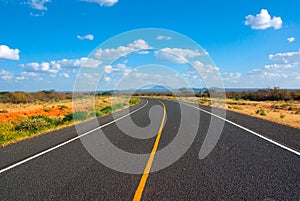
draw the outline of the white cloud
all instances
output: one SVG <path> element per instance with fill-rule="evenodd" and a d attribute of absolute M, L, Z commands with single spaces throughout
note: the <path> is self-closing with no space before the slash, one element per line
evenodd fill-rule
<path fill-rule="evenodd" d="M 168 52 L 160 50 L 156 51 L 154 53 L 157 60 L 163 62 L 168 62 L 181 64 L 188 63 L 188 60 L 183 57 L 178 55 L 172 54 Z"/>
<path fill-rule="evenodd" d="M 81 58 L 78 60 L 77 61 L 79 65 L 80 66 L 86 68 L 97 68 L 102 62 L 102 61 L 90 58 L 86 58 L 85 57 Z"/>
<path fill-rule="evenodd" d="M 107 65 L 103 67 L 105 73 L 110 74 L 113 72 L 115 72 L 115 74 L 113 75 L 118 76 L 119 74 L 124 75 L 126 75 L 132 71 L 134 69 L 127 66 L 123 63 L 120 63 L 113 66 L 111 65 Z"/>
<path fill-rule="evenodd" d="M 298 80 L 300 80 L 300 75 L 299 75 L 295 78 Z"/>
<path fill-rule="evenodd" d="M 252 78 L 255 82 L 259 83 L 264 82 L 268 85 L 274 85 L 274 83 L 279 86 L 284 87 L 298 87 L 298 76 L 300 73 L 300 52 L 286 52 L 284 53 L 270 54 L 269 57 L 270 60 L 277 63 L 275 63 L 263 66 L 262 68 L 256 68 L 248 72 L 248 76 Z"/>
<path fill-rule="evenodd" d="M 77 35 L 77 37 L 78 39 L 83 40 L 93 40 L 94 38 L 95 37 L 91 34 L 88 34 L 83 36 Z"/>
<path fill-rule="evenodd" d="M 0 69 L 0 79 L 3 80 L 11 80 L 13 78 L 13 74 L 10 72 L 2 69 L 1 71 Z"/>
<path fill-rule="evenodd" d="M 22 80 L 26 80 L 34 78 L 36 78 L 40 80 L 41 80 L 40 76 L 41 75 L 35 72 L 31 72 L 23 71 L 20 75 L 16 77 L 16 79 L 17 81 Z"/>
<path fill-rule="evenodd" d="M 294 37 L 290 37 L 286 39 L 289 41 L 287 42 L 291 43 L 295 41 L 295 38 Z"/>
<path fill-rule="evenodd" d="M 298 52 L 294 52 L 278 53 L 274 55 L 272 54 L 269 55 L 269 59 L 273 61 L 279 61 L 285 63 L 289 63 L 300 62 L 300 49 Z"/>
<path fill-rule="evenodd" d="M 170 40 L 173 38 L 169 36 L 165 36 L 159 35 L 159 37 L 158 35 L 156 39 L 159 40 Z"/>
<path fill-rule="evenodd" d="M 221 73 L 221 77 L 223 81 L 231 83 L 238 83 L 238 81 L 239 81 L 242 74 L 241 73 L 225 72 L 223 73 Z"/>
<path fill-rule="evenodd" d="M 103 67 L 103 68 L 106 74 L 107 73 L 111 73 L 112 71 L 112 66 L 111 65 L 107 65 Z"/>
<path fill-rule="evenodd" d="M 21 76 L 26 77 L 35 77 L 39 76 L 39 74 L 35 72 L 27 72 L 25 71 L 21 73 Z"/>
<path fill-rule="evenodd" d="M 201 62 L 201 61 L 197 60 L 193 62 L 193 66 L 194 66 L 199 70 L 201 71 L 199 72 L 212 73 L 217 73 L 219 70 L 219 68 L 211 64 L 205 65 Z"/>
<path fill-rule="evenodd" d="M 97 3 L 101 6 L 112 6 L 118 2 L 118 0 L 82 0 L 84 1 L 93 3 Z"/>
<path fill-rule="evenodd" d="M 60 76 L 64 78 L 69 78 L 69 74 L 67 73 L 60 73 Z"/>
<path fill-rule="evenodd" d="M 255 16 L 251 15 L 246 16 L 246 20 L 244 24 L 247 25 L 251 25 L 252 29 L 261 29 L 261 30 L 273 27 L 275 29 L 280 29 L 282 26 L 282 19 L 279 17 L 275 17 L 275 15 L 272 19 L 267 9 L 262 9 L 260 13 Z"/>
<path fill-rule="evenodd" d="M 5 45 L 0 45 L 0 59 L 16 60 L 19 60 L 19 51 L 20 53 L 19 49 L 12 49 Z"/>
<path fill-rule="evenodd" d="M 257 78 L 268 79 L 270 82 L 271 80 L 276 78 L 280 79 L 285 78 L 283 79 L 291 78 L 295 77 L 295 72 L 299 71 L 299 65 L 295 63 L 291 63 L 293 64 L 277 64 L 265 65 L 265 66 L 261 68 L 257 68 L 250 71 L 249 71 L 248 75 L 253 78 Z"/>
<path fill-rule="evenodd" d="M 53 74 L 58 73 L 59 69 L 60 71 L 60 66 L 58 66 L 53 63 L 43 62 L 39 63 L 35 62 L 31 62 L 33 63 L 21 64 L 21 67 L 25 68 L 29 71 L 38 72 L 55 73 Z"/>
<path fill-rule="evenodd" d="M 176 48 L 164 48 L 154 52 L 155 55 L 157 60 L 159 61 L 175 63 L 184 64 L 182 63 L 186 63 L 190 62 L 188 60 L 189 58 L 193 58 L 199 56 L 205 55 L 207 54 L 206 52 L 202 53 L 197 50 L 186 49 Z"/>
<path fill-rule="evenodd" d="M 99 60 L 92 59 L 90 58 L 83 57 L 79 59 L 63 59 L 54 61 L 46 62 L 40 62 L 42 63 L 35 62 L 24 64 L 19 65 L 23 68 L 25 68 L 29 71 L 40 72 L 50 73 L 54 74 L 58 73 L 61 69 L 74 68 L 84 67 L 85 68 L 95 68 L 99 66 L 102 62 Z"/>
<path fill-rule="evenodd" d="M 105 77 L 105 81 L 107 82 L 111 82 L 109 81 L 113 80 L 109 77 Z"/>
<path fill-rule="evenodd" d="M 27 4 L 32 8 L 38 10 L 47 10 L 47 7 L 43 4 L 47 3 L 49 3 L 52 1 L 50 0 L 30 0 L 25 4 Z"/>
<path fill-rule="evenodd" d="M 24 78 L 26 77 L 18 76 L 16 78 L 17 81 L 22 80 L 26 79 Z"/>
<path fill-rule="evenodd" d="M 101 49 L 101 48 L 96 50 L 94 54 L 95 58 L 105 60 L 114 60 L 121 57 L 126 55 L 132 52 L 144 49 L 149 49 L 151 48 L 146 41 L 142 40 L 143 39 L 139 39 L 137 40 L 136 40 L 132 43 L 131 43 L 126 46 L 120 46 L 116 48 Z"/>
<path fill-rule="evenodd" d="M 204 67 L 204 65 L 201 61 L 197 60 L 198 61 L 194 61 L 193 64 L 196 68 L 200 69 Z"/>
<path fill-rule="evenodd" d="M 192 58 L 203 55 L 202 53 L 201 53 L 197 50 L 186 49 L 176 48 L 164 48 L 160 50 L 167 52 L 168 52 L 172 54 L 180 56 L 186 58 Z M 204 54 L 206 54 L 205 52 Z"/>

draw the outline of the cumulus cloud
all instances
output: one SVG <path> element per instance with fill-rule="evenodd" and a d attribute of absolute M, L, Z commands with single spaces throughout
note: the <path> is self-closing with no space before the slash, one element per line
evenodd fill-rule
<path fill-rule="evenodd" d="M 85 68 L 95 68 L 99 66 L 102 62 L 100 60 L 90 59 L 92 58 L 81 57 L 83 58 L 75 59 L 64 59 L 47 62 L 40 62 L 42 63 L 34 62 L 20 65 L 21 67 L 26 69 L 29 71 L 38 72 L 42 72 L 55 74 L 59 72 L 61 69 L 74 68 L 84 67 Z"/>
<path fill-rule="evenodd" d="M 69 78 L 69 74 L 67 73 L 60 73 L 60 77 L 67 78 Z"/>
<path fill-rule="evenodd" d="M 140 39 L 136 40 L 132 43 L 131 43 L 126 46 L 120 46 L 116 48 L 100 49 L 102 48 L 97 49 L 94 54 L 94 57 L 98 59 L 105 60 L 114 60 L 121 57 L 126 55 L 132 52 L 144 49 L 148 49 L 151 48 L 146 41 L 142 40 L 143 39 Z"/>
<path fill-rule="evenodd" d="M 159 35 L 159 37 L 158 35 L 156 39 L 159 40 L 170 40 L 173 38 L 169 36 L 165 36 Z"/>
<path fill-rule="evenodd" d="M 240 79 L 242 74 L 241 73 L 225 72 L 223 73 L 221 73 L 221 77 L 223 81 L 230 83 L 238 83 L 238 82 Z"/>
<path fill-rule="evenodd" d="M 94 38 L 94 36 L 92 34 L 88 34 L 83 36 L 77 35 L 77 38 L 80 40 L 93 40 Z"/>
<path fill-rule="evenodd" d="M 202 53 L 197 50 L 186 49 L 176 48 L 164 48 L 154 52 L 156 59 L 159 61 L 175 63 L 183 64 L 189 62 L 188 59 L 208 54 L 206 52 Z"/>
<path fill-rule="evenodd" d="M 166 62 L 176 63 L 181 64 L 188 63 L 188 60 L 185 58 L 179 55 L 172 54 L 168 52 L 161 50 L 157 51 L 154 52 L 154 53 L 157 60 L 157 61 Z"/>
<path fill-rule="evenodd" d="M 108 74 L 110 74 L 114 72 L 114 75 L 119 75 L 119 74 L 123 75 L 127 75 L 129 73 L 134 69 L 129 67 L 124 63 L 120 63 L 113 66 L 111 65 L 107 65 L 103 67 L 104 72 Z"/>
<path fill-rule="evenodd" d="M 40 74 L 39 74 L 36 72 L 31 72 L 23 71 L 20 75 L 16 77 L 17 82 L 18 81 L 22 80 L 26 80 L 34 78 L 36 78 L 40 80 L 43 78 L 40 78 Z"/>
<path fill-rule="evenodd" d="M 30 0 L 25 4 L 28 4 L 32 9 L 41 10 L 47 10 L 47 7 L 45 5 L 46 3 L 50 3 L 52 1 L 50 0 Z"/>
<path fill-rule="evenodd" d="M 282 26 L 282 21 L 281 17 L 271 17 L 267 10 L 266 9 L 262 9 L 259 14 L 255 15 L 257 16 L 250 15 L 246 16 L 246 20 L 244 24 L 246 25 L 250 25 L 252 28 L 253 29 L 261 29 L 261 30 L 273 27 L 276 30 L 281 28 Z"/>
<path fill-rule="evenodd" d="M 97 3 L 101 6 L 107 6 L 107 7 L 115 5 L 118 1 L 119 0 L 82 0 L 84 1 L 92 3 Z"/>
<path fill-rule="evenodd" d="M 107 82 L 110 82 L 112 79 L 109 77 L 105 77 L 105 79 L 103 79 Z"/>
<path fill-rule="evenodd" d="M 0 45 L 0 59 L 16 60 L 19 60 L 19 51 L 20 53 L 19 49 L 12 49 L 5 45 Z"/>
<path fill-rule="evenodd" d="M 256 68 L 248 72 L 249 77 L 256 77 L 268 80 L 274 82 L 277 80 L 278 83 L 291 83 L 297 79 L 296 77 L 300 72 L 300 52 L 287 52 L 283 53 L 270 54 L 269 59 L 274 62 L 277 62 L 272 64 L 266 65 L 260 68 Z M 283 79 L 287 80 L 285 81 L 287 82 L 282 82 Z"/>
<path fill-rule="evenodd" d="M 293 52 L 279 53 L 273 54 L 275 55 L 271 54 L 269 55 L 269 59 L 273 61 L 278 61 L 284 63 L 289 63 L 300 62 L 300 50 L 297 52 Z"/>
<path fill-rule="evenodd" d="M 210 64 L 206 65 L 204 65 L 201 61 L 197 60 L 192 63 L 195 68 L 196 66 L 196 68 L 200 73 L 204 73 L 206 74 L 211 73 L 215 74 L 213 73 L 217 73 L 219 72 L 219 68 L 215 66 Z"/>
<path fill-rule="evenodd" d="M 107 65 L 103 67 L 105 73 L 112 73 L 112 66 L 111 65 Z"/>
<path fill-rule="evenodd" d="M 295 41 L 295 38 L 294 37 L 290 37 L 286 39 L 289 41 L 287 42 L 291 43 Z"/>
<path fill-rule="evenodd" d="M 13 78 L 13 74 L 11 72 L 1 69 L 0 72 L 0 80 L 11 80 Z"/>

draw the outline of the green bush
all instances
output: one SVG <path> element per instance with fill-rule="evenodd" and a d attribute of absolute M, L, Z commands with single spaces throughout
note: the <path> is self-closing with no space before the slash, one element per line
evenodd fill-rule
<path fill-rule="evenodd" d="M 63 121 L 65 122 L 74 120 L 75 121 L 80 121 L 85 120 L 87 119 L 89 115 L 88 116 L 88 112 L 84 111 L 75 111 L 77 112 L 67 114 L 64 116 Z"/>
<path fill-rule="evenodd" d="M 125 105 L 124 103 L 117 103 L 119 104 L 115 104 L 112 106 L 112 110 L 115 111 L 115 110 L 123 108 Z"/>
<path fill-rule="evenodd" d="M 20 124 L 16 126 L 16 130 L 21 131 L 28 131 L 31 133 L 35 133 L 39 131 L 43 130 L 47 128 L 50 128 L 52 124 L 53 123 L 51 119 L 43 116 L 32 116 Z"/>
<path fill-rule="evenodd" d="M 63 110 L 63 109 L 67 109 L 68 107 L 64 105 L 58 105 L 58 107 L 57 105 L 58 109 Z"/>
<path fill-rule="evenodd" d="M 129 103 L 130 105 L 134 105 L 138 103 L 139 103 L 140 99 L 138 98 L 130 98 Z"/>
<path fill-rule="evenodd" d="M 64 122 L 71 121 L 73 120 L 73 113 L 69 113 L 65 115 L 63 119 Z"/>
<path fill-rule="evenodd" d="M 258 114 L 262 116 L 266 116 L 267 114 L 265 110 L 264 109 L 260 109 L 256 111 L 256 114 Z"/>
<path fill-rule="evenodd" d="M 113 109 L 112 110 L 112 106 L 107 106 L 103 108 L 99 111 L 105 114 L 111 113 Z"/>
<path fill-rule="evenodd" d="M 15 125 L 13 123 L 9 122 L 8 122 L 2 121 L 4 122 L 0 122 L 0 145 L 4 144 L 4 142 L 6 142 L 14 138 L 15 129 Z"/>

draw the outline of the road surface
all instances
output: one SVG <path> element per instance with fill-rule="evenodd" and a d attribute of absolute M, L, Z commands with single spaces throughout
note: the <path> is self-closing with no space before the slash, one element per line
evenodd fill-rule
<path fill-rule="evenodd" d="M 202 106 L 200 111 L 194 106 L 166 100 L 148 99 L 143 99 L 140 104 L 130 108 L 131 114 L 126 116 L 124 111 L 116 112 L 115 117 L 111 115 L 97 119 L 102 127 L 98 128 L 92 123 L 87 122 L 82 125 L 86 135 L 81 137 L 88 139 L 96 136 L 100 130 L 104 132 L 106 136 L 116 147 L 130 153 L 141 154 L 152 153 L 153 158 L 146 161 L 145 170 L 142 174 L 131 174 L 119 172 L 109 168 L 95 160 L 84 147 L 77 134 L 75 127 L 70 127 L 11 145 L 0 149 L 0 200 L 134 200 L 205 200 L 300 200 L 300 130 L 228 111 L 222 134 L 216 146 L 210 154 L 204 159 L 199 160 L 199 151 L 205 138 L 212 116 L 209 112 L 211 108 Z M 175 138 L 181 123 L 181 109 L 188 113 L 190 117 L 200 115 L 200 121 L 184 127 L 187 136 L 197 127 L 197 134 L 191 145 L 180 159 L 164 169 L 147 174 L 146 166 L 151 169 L 156 163 L 155 153 L 170 144 Z M 146 139 L 138 139 L 125 135 L 118 128 L 115 122 L 127 121 L 129 117 L 137 125 L 143 128 L 150 124 L 149 112 L 155 105 L 160 111 L 150 115 L 161 123 L 155 128 L 151 128 L 148 133 L 156 133 L 156 135 Z"/>

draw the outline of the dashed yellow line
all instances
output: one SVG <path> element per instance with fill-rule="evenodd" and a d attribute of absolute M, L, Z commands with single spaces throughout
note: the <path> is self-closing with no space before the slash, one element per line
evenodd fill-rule
<path fill-rule="evenodd" d="M 147 163 L 143 174 L 138 187 L 136 191 L 134 196 L 133 201 L 140 201 L 142 196 L 143 191 L 145 187 L 149 174 L 154 158 L 155 154 L 157 150 L 158 146 L 160 140 L 163 127 L 166 115 L 166 108 L 165 104 L 161 101 L 160 101 L 163 106 L 164 111 L 160 127 L 154 144 Z"/>

